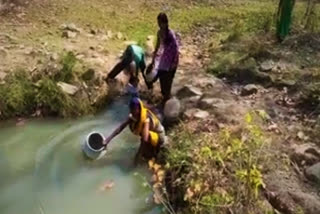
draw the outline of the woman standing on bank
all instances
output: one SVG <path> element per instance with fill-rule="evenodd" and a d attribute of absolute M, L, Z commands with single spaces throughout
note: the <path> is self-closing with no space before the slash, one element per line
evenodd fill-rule
<path fill-rule="evenodd" d="M 160 81 L 161 92 L 163 96 L 163 105 L 171 96 L 171 89 L 174 77 L 178 66 L 179 56 L 179 51 L 178 42 L 175 34 L 169 27 L 169 23 L 167 15 L 164 13 L 160 13 L 157 18 L 159 29 L 157 36 L 157 42 L 154 54 L 152 61 L 152 67 L 156 70 L 157 76 L 153 82 L 155 82 L 159 77 Z"/>

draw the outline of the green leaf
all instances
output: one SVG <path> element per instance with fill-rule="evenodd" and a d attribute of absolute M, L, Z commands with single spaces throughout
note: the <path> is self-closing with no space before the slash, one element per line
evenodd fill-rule
<path fill-rule="evenodd" d="M 247 113 L 245 117 L 246 124 L 247 123 L 249 124 L 252 123 L 252 115 L 249 113 Z"/>

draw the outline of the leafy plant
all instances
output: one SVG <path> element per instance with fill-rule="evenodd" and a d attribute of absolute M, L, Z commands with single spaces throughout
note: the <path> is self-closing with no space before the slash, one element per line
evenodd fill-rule
<path fill-rule="evenodd" d="M 6 118 L 18 115 L 24 115 L 29 113 L 34 107 L 34 97 L 35 91 L 31 81 L 28 78 L 27 73 L 23 70 L 21 70 L 10 74 L 6 79 L 6 84 L 0 86 L 0 94 L 1 98 L 0 105 L 1 117 Z"/>
<path fill-rule="evenodd" d="M 61 61 L 62 66 L 63 66 L 61 70 L 57 75 L 56 73 L 55 79 L 56 81 L 60 81 L 69 83 L 72 80 L 73 76 L 73 69 L 77 61 L 76 57 L 75 56 L 72 52 L 67 52 L 63 57 Z"/>
<path fill-rule="evenodd" d="M 81 100 L 81 102 L 79 102 L 75 99 L 64 93 L 61 90 L 54 81 L 48 78 L 40 80 L 39 86 L 39 90 L 35 98 L 36 101 L 39 107 L 46 109 L 50 114 L 55 114 L 64 117 L 72 116 L 76 116 L 91 112 L 92 108 L 88 101 Z"/>
<path fill-rule="evenodd" d="M 187 128 L 182 126 L 172 134 L 173 138 L 173 142 L 170 147 L 165 152 L 165 156 L 167 164 L 167 169 L 172 172 L 172 182 L 176 189 L 175 193 L 175 197 L 180 197 L 178 200 L 180 204 L 185 204 L 183 212 L 190 213 L 225 213 L 228 208 L 238 213 L 244 213 L 255 212 L 259 206 L 255 206 L 259 201 L 259 191 L 264 185 L 261 171 L 267 158 L 262 151 L 265 145 L 264 137 L 260 128 L 255 124 L 257 116 L 253 113 L 248 113 L 245 118 L 245 125 L 240 132 L 231 132 L 227 129 L 221 130 L 218 134 L 210 133 L 193 133 Z"/>

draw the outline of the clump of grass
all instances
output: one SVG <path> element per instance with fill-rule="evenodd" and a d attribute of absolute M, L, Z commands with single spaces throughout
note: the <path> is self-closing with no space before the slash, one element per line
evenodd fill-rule
<path fill-rule="evenodd" d="M 220 77 L 224 76 L 224 74 L 228 73 L 231 66 L 238 62 L 241 57 L 241 53 L 231 51 L 231 52 L 224 51 L 215 55 L 215 58 L 211 64 L 208 69 L 208 71 L 218 77 Z"/>
<path fill-rule="evenodd" d="M 78 116 L 92 111 L 90 104 L 84 100 L 81 100 L 80 102 L 66 94 L 58 87 L 54 81 L 48 78 L 45 78 L 40 81 L 39 85 L 39 89 L 35 99 L 36 103 L 37 101 L 38 106 L 50 113 L 56 115 L 64 117 L 74 116 Z"/>
<path fill-rule="evenodd" d="M 246 124 L 244 128 L 237 132 L 232 132 L 226 129 L 217 134 L 209 133 L 194 133 L 182 126 L 172 134 L 173 137 L 171 146 L 165 152 L 167 172 L 170 172 L 170 188 L 176 189 L 171 194 L 171 198 L 174 198 L 174 204 L 180 204 L 183 213 L 226 213 L 231 210 L 235 213 L 258 213 L 255 211 L 266 212 L 265 208 L 260 206 L 261 199 L 259 192 L 264 185 L 262 173 L 266 163 L 267 157 L 263 152 L 266 145 L 263 133 L 254 120 L 253 114 L 246 115 Z"/>
<path fill-rule="evenodd" d="M 77 60 L 73 52 L 68 52 L 63 56 L 61 61 L 62 67 L 61 71 L 55 75 L 55 81 L 60 81 L 69 83 L 72 80 L 73 76 L 73 69 L 77 61 Z"/>
<path fill-rule="evenodd" d="M 23 115 L 27 114 L 34 109 L 35 105 L 34 104 L 34 98 L 35 92 L 31 80 L 29 80 L 28 75 L 23 69 L 14 73 L 9 74 L 9 75 L 6 79 L 6 84 L 0 86 L 0 94 L 1 98 L 0 105 L 1 118 L 6 118 Z"/>
<path fill-rule="evenodd" d="M 23 70 L 13 72 L 8 75 L 5 80 L 5 84 L 0 85 L 0 119 L 6 119 L 17 116 L 27 116 L 32 114 L 37 109 L 41 109 L 44 116 L 45 115 L 55 115 L 63 117 L 78 116 L 85 114 L 92 113 L 94 109 L 90 104 L 89 99 L 84 99 L 77 97 L 72 97 L 64 93 L 56 84 L 56 80 L 40 75 L 41 79 L 34 84 L 29 74 Z M 69 55 L 64 58 L 64 68 L 62 72 L 63 75 L 61 80 L 70 80 L 71 71 L 73 66 L 74 60 L 72 55 Z"/>

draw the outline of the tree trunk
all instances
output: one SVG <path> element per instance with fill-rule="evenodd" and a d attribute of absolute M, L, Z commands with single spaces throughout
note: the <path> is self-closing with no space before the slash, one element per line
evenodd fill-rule
<path fill-rule="evenodd" d="M 278 8 L 277 21 L 277 36 L 279 40 L 279 41 L 283 41 L 290 31 L 290 27 L 292 20 L 292 12 L 294 7 L 295 1 L 296 0 L 280 0 Z"/>

